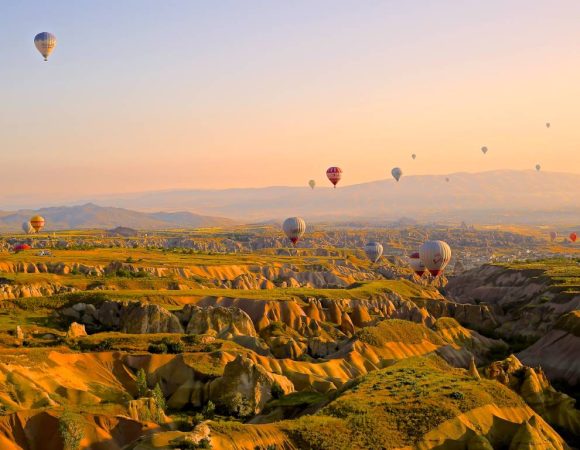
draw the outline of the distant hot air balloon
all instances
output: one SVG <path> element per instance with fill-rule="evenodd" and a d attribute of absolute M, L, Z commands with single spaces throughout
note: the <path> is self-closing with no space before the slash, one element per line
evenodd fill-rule
<path fill-rule="evenodd" d="M 570 233 L 569 237 L 572 242 L 576 242 L 577 238 L 577 233 L 575 232 L 571 232 L 573 233 Z"/>
<path fill-rule="evenodd" d="M 24 223 L 23 221 L 22 228 L 23 232 L 27 234 L 31 234 L 35 232 L 35 231 L 30 222 L 29 221 L 25 221 Z"/>
<path fill-rule="evenodd" d="M 381 257 L 383 253 L 383 247 L 380 243 L 376 242 L 369 242 L 365 245 L 364 250 L 366 255 L 369 259 L 371 262 L 376 263 Z"/>
<path fill-rule="evenodd" d="M 46 62 L 53 51 L 55 47 L 57 42 L 56 38 L 53 34 L 46 32 L 42 32 L 37 34 L 34 39 L 34 43 L 37 49 L 41 54 L 44 58 Z"/>
<path fill-rule="evenodd" d="M 550 239 L 552 242 L 555 241 L 557 237 L 557 233 L 554 231 L 552 231 L 549 233 Z"/>
<path fill-rule="evenodd" d="M 547 122 L 546 125 L 547 128 L 550 128 L 551 125 L 550 122 Z"/>
<path fill-rule="evenodd" d="M 309 183 L 308 183 L 311 189 L 315 189 L 313 188 L 317 185 L 316 184 L 315 180 L 309 180 Z"/>
<path fill-rule="evenodd" d="M 45 220 L 42 216 L 36 215 L 30 219 L 30 223 L 33 229 L 37 232 L 38 232 L 43 229 L 45 224 Z"/>
<path fill-rule="evenodd" d="M 296 244 L 305 232 L 306 226 L 305 222 L 302 218 L 298 217 L 290 217 L 285 220 L 282 227 L 285 234 L 289 238 L 293 245 L 297 245 Z"/>
<path fill-rule="evenodd" d="M 18 244 L 13 247 L 13 251 L 16 253 L 20 253 L 19 252 L 31 249 L 31 247 L 27 244 Z"/>
<path fill-rule="evenodd" d="M 327 169 L 326 174 L 328 178 L 334 186 L 336 188 L 337 183 L 341 180 L 342 172 L 342 170 L 338 167 L 334 167 L 334 166 Z"/>
<path fill-rule="evenodd" d="M 433 276 L 437 276 L 442 273 L 449 262 L 451 258 L 451 250 L 449 246 L 446 242 L 437 240 L 431 240 L 425 242 L 421 247 L 419 253 L 420 253 L 420 257 L 425 266 Z"/>
<path fill-rule="evenodd" d="M 403 174 L 402 170 L 398 167 L 396 167 L 391 170 L 391 173 L 394 178 L 398 182 Z"/>
<path fill-rule="evenodd" d="M 481 150 L 485 156 L 486 152 L 487 154 L 488 148 L 485 146 L 484 146 L 481 148 Z"/>
<path fill-rule="evenodd" d="M 414 161 L 416 158 L 416 154 L 412 154 L 411 156 Z"/>
<path fill-rule="evenodd" d="M 448 178 L 447 176 L 445 179 L 446 182 L 449 182 L 450 180 L 449 176 Z"/>
<path fill-rule="evenodd" d="M 540 164 L 536 164 L 535 169 L 537 170 L 535 171 L 540 171 L 541 167 Z"/>
<path fill-rule="evenodd" d="M 420 258 L 419 252 L 414 252 L 409 256 L 408 261 L 411 268 L 418 276 L 422 276 L 426 270 L 425 266 Z"/>

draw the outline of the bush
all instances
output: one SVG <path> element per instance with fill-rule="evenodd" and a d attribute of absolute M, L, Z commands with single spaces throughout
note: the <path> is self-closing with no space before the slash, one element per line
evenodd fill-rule
<path fill-rule="evenodd" d="M 451 393 L 450 392 L 449 397 L 456 400 L 460 400 L 464 399 L 464 394 L 460 392 L 456 391 L 455 391 Z"/>
<path fill-rule="evenodd" d="M 166 353 L 177 354 L 183 353 L 185 351 L 185 347 L 183 343 L 180 341 L 175 342 L 170 340 L 166 338 L 164 338 L 161 342 L 161 344 L 163 344 L 167 347 Z"/>
<path fill-rule="evenodd" d="M 164 354 L 168 353 L 168 348 L 166 344 L 162 342 L 158 344 L 157 343 L 153 343 L 148 346 L 148 352 L 158 354 Z"/>
<path fill-rule="evenodd" d="M 80 449 L 80 443 L 84 435 L 84 429 L 83 418 L 78 414 L 73 413 L 69 411 L 65 411 L 59 419 L 59 423 L 58 427 L 63 443 L 63 450 L 76 450 Z"/>
<path fill-rule="evenodd" d="M 246 418 L 253 415 L 253 410 L 251 405 L 249 401 L 238 391 L 232 398 L 230 402 L 229 408 L 231 413 L 240 418 Z"/>
<path fill-rule="evenodd" d="M 214 418 L 215 416 L 215 404 L 210 400 L 204 408 L 203 411 L 203 417 L 210 420 Z"/>
<path fill-rule="evenodd" d="M 283 395 L 284 397 L 285 393 L 281 386 L 278 382 L 274 382 L 271 388 L 270 393 L 271 391 L 271 396 L 275 399 L 280 399 Z"/>

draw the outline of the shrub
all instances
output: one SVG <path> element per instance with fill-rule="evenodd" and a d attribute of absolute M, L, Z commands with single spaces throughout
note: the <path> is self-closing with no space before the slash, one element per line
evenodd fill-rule
<path fill-rule="evenodd" d="M 464 399 L 464 394 L 460 392 L 456 391 L 455 391 L 451 393 L 450 392 L 449 397 L 456 400 L 460 400 Z"/>
<path fill-rule="evenodd" d="M 80 443 L 84 435 L 83 417 L 70 411 L 66 411 L 60 416 L 58 428 L 63 442 L 63 450 L 78 450 L 80 447 Z"/>
<path fill-rule="evenodd" d="M 164 354 L 168 352 L 168 349 L 166 344 L 162 342 L 158 344 L 156 343 L 151 343 L 148 347 L 148 352 L 158 354 Z"/>
<path fill-rule="evenodd" d="M 183 343 L 180 341 L 175 342 L 170 340 L 166 338 L 164 338 L 161 342 L 161 344 L 163 344 L 167 347 L 166 353 L 177 354 L 182 353 L 185 351 L 185 347 Z"/>
<path fill-rule="evenodd" d="M 270 391 L 271 395 L 274 399 L 280 399 L 285 394 L 284 391 L 281 386 L 278 382 L 274 382 L 271 387 Z"/>
<path fill-rule="evenodd" d="M 203 411 L 203 418 L 212 420 L 215 416 L 215 404 L 210 400 L 204 408 Z"/>

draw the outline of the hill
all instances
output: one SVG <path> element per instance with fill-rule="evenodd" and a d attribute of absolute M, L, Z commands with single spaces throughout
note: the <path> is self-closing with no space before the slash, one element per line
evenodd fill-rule
<path fill-rule="evenodd" d="M 102 207 L 92 203 L 81 205 L 43 208 L 36 210 L 20 210 L 13 212 L 0 212 L 0 232 L 20 231 L 21 224 L 35 214 L 41 214 L 47 221 L 49 230 L 84 229 L 108 229 L 120 226 L 147 230 L 178 228 L 194 228 L 233 225 L 233 221 L 229 219 L 218 217 L 205 216 L 188 212 L 178 212 L 172 213 L 158 212 L 152 213 L 140 212 L 114 207 Z"/>
<path fill-rule="evenodd" d="M 580 205 L 577 194 L 580 190 L 580 174 L 573 174 L 527 171 L 493 171 L 478 173 L 457 173 L 448 175 L 450 181 L 446 183 L 444 175 L 403 176 L 399 184 L 391 179 L 347 186 L 339 185 L 336 190 L 326 186 L 326 180 L 318 180 L 319 187 L 312 190 L 307 187 L 270 187 L 251 189 L 202 190 L 174 190 L 112 195 L 96 198 L 101 203 L 141 210 L 194 210 L 206 214 L 233 217 L 246 222 L 280 218 L 293 214 L 316 220 L 346 220 L 359 219 L 394 220 L 405 216 L 420 220 L 431 220 L 472 221 L 482 223 L 572 223 L 578 220 Z M 349 183 L 347 172 L 342 183 Z"/>

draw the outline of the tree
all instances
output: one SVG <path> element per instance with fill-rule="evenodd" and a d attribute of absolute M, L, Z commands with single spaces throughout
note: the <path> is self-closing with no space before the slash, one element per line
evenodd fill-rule
<path fill-rule="evenodd" d="M 158 382 L 152 392 L 152 396 L 156 403 L 157 407 L 157 416 L 155 419 L 157 423 L 161 422 L 162 412 L 165 412 L 167 407 L 164 394 Z"/>
<path fill-rule="evenodd" d="M 78 450 L 80 447 L 80 443 L 84 435 L 84 425 L 82 416 L 81 416 L 70 411 L 65 410 L 59 420 L 59 432 L 63 441 L 63 446 L 64 450 Z"/>
<path fill-rule="evenodd" d="M 140 398 L 147 397 L 149 389 L 148 390 L 147 377 L 145 372 L 142 368 L 138 370 L 137 375 L 136 381 L 137 393 L 138 398 Z"/>
<path fill-rule="evenodd" d="M 215 404 L 210 400 L 204 408 L 203 413 L 204 418 L 207 419 L 213 419 L 215 416 Z"/>

